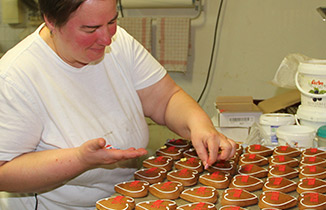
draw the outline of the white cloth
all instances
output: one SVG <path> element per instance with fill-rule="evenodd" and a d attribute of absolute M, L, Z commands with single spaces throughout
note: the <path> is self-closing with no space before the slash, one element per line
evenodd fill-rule
<path fill-rule="evenodd" d="M 107 49 L 102 62 L 87 65 L 82 68 L 75 68 L 63 62 L 39 36 L 39 32 L 43 24 L 37 30 L 2 57 L 0 64 L 0 160 L 9 161 L 22 154 L 28 152 L 60 148 L 70 148 L 79 146 L 88 140 L 108 135 L 109 144 L 124 149 L 131 147 L 139 148 L 146 147 L 148 140 L 148 128 L 144 116 L 141 103 L 136 91 L 154 84 L 164 77 L 166 71 L 144 48 L 119 26 L 111 44 Z M 63 209 L 67 210 L 88 209 L 94 209 L 96 200 L 109 196 L 114 192 L 113 185 L 119 182 L 131 179 L 136 166 L 131 162 L 126 162 L 113 165 L 106 169 L 98 169 L 90 170 L 73 179 L 60 188 L 37 195 L 39 203 L 38 209 Z M 35 200 L 34 195 L 12 195 L 1 192 L 0 209 L 35 209 Z"/>

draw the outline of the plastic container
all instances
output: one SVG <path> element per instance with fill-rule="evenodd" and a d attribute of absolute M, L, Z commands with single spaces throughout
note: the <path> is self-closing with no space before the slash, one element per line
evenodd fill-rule
<path fill-rule="evenodd" d="M 296 120 L 296 123 L 299 125 L 304 125 L 309 126 L 313 128 L 317 131 L 320 126 L 326 125 L 326 110 L 319 108 L 318 108 L 307 106 L 300 105 L 295 116 Z"/>
<path fill-rule="evenodd" d="M 278 145 L 278 139 L 276 135 L 276 130 L 279 126 L 286 125 L 291 125 L 295 124 L 295 119 L 294 115 L 290 114 L 280 113 L 271 113 L 269 114 L 264 114 L 260 116 L 260 124 L 266 135 L 267 136 L 263 137 L 265 142 L 265 145 Z"/>
<path fill-rule="evenodd" d="M 322 126 L 318 129 L 317 134 L 317 143 L 318 147 L 326 147 L 326 126 Z"/>
<path fill-rule="evenodd" d="M 279 142 L 279 145 L 288 145 L 292 147 L 301 148 L 308 148 L 313 147 L 315 146 L 314 139 L 316 135 L 316 130 L 311 127 L 307 126 L 299 125 L 284 125 L 286 126 L 281 126 L 276 130 L 276 134 L 278 138 Z"/>
<path fill-rule="evenodd" d="M 298 70 L 295 77 L 295 82 L 297 87 L 301 93 L 301 104 L 305 106 L 317 107 L 321 108 L 326 109 L 326 60 L 309 60 L 311 61 L 301 62 L 298 67 Z"/>

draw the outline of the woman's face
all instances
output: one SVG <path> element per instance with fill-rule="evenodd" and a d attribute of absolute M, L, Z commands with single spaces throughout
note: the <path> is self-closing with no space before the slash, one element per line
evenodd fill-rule
<path fill-rule="evenodd" d="M 56 27 L 53 32 L 54 36 L 55 50 L 62 59 L 69 64 L 76 67 L 81 67 L 93 61 L 97 61 L 103 57 L 105 51 L 105 47 L 111 44 L 111 38 L 116 32 L 117 25 L 116 20 L 118 14 L 116 10 L 116 0 L 86 0 L 71 16 L 67 23 L 63 26 L 59 28 Z"/>

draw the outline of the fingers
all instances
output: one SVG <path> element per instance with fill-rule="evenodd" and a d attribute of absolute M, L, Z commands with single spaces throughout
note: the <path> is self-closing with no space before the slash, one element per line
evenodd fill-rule
<path fill-rule="evenodd" d="M 224 139 L 226 140 L 221 141 L 220 146 L 220 152 L 218 154 L 217 160 L 227 160 L 233 157 L 235 153 L 236 149 L 236 144 L 233 140 L 226 138 Z"/>
<path fill-rule="evenodd" d="M 111 164 L 116 163 L 116 162 L 139 157 L 147 154 L 147 152 L 144 148 L 138 149 L 133 148 L 133 147 L 123 150 L 113 148 L 109 149 L 105 147 L 106 143 L 105 139 L 101 138 L 97 138 L 99 139 L 93 139 L 86 142 L 80 147 L 77 149 L 78 153 L 77 153 L 81 163 L 85 165 L 90 168 L 93 168 L 102 165 Z"/>
<path fill-rule="evenodd" d="M 116 161 L 114 162 L 130 159 L 137 158 L 139 157 L 147 154 L 147 151 L 143 148 L 138 149 L 132 148 L 128 148 L 130 149 L 122 150 L 113 149 L 111 150 L 107 150 L 108 158 L 112 161 Z"/>
<path fill-rule="evenodd" d="M 195 141 L 193 141 L 193 145 L 196 150 L 196 152 L 198 156 L 201 160 L 205 169 L 207 169 L 208 159 L 207 146 L 204 145 L 202 141 L 199 141 L 198 143 Z"/>
<path fill-rule="evenodd" d="M 236 151 L 236 144 L 233 140 L 229 139 L 219 132 L 217 135 L 212 135 L 205 139 L 197 140 L 193 140 L 193 145 L 195 148 L 199 157 L 202 161 L 204 166 L 206 169 L 213 164 L 218 160 L 227 160 L 233 157 Z"/>

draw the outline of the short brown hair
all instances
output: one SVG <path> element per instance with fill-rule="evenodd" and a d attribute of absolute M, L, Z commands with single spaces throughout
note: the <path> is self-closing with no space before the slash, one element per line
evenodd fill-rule
<path fill-rule="evenodd" d="M 57 27 L 60 27 L 65 25 L 69 19 L 70 15 L 74 12 L 79 8 L 81 4 L 82 4 L 87 0 L 38 0 L 40 12 L 41 12 L 42 18 L 45 16 L 47 17 L 49 21 L 53 22 Z"/>

